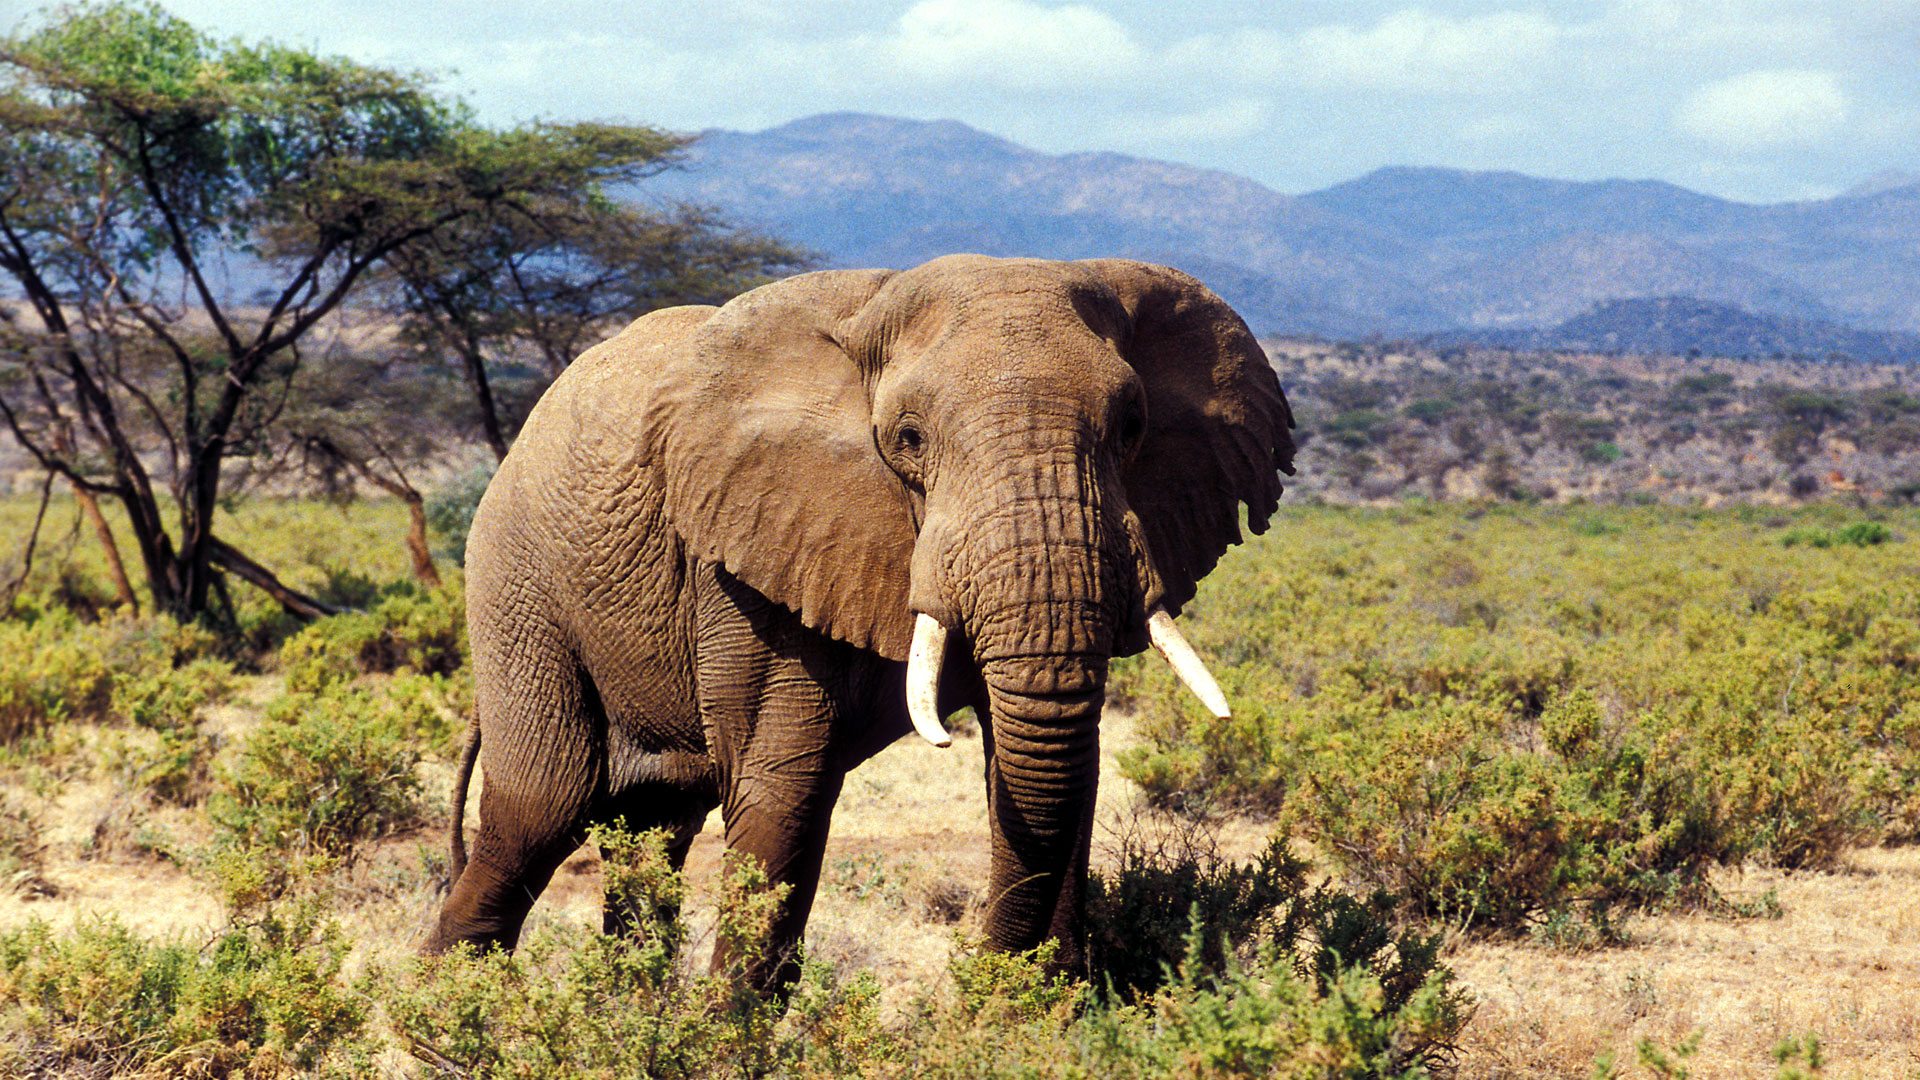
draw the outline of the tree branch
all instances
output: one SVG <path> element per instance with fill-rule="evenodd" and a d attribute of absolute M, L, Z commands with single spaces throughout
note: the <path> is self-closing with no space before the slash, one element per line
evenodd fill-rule
<path fill-rule="evenodd" d="M 280 603 L 290 613 L 308 619 L 314 619 L 340 613 L 338 609 L 285 585 L 269 570 L 218 538 L 208 537 L 211 561 L 256 586 Z"/>
<path fill-rule="evenodd" d="M 173 254 L 188 275 L 204 307 L 233 357 L 237 359 L 243 354 L 244 347 L 211 292 L 188 242 L 188 238 L 171 203 L 159 183 L 144 134 L 138 142 L 139 175 L 142 183 L 154 205 L 160 212 L 167 229 Z"/>
<path fill-rule="evenodd" d="M 37 510 L 23 550 L 19 572 L 0 594 L 0 608 L 10 612 L 14 602 L 30 575 L 41 530 L 50 499 L 50 495 L 55 473 L 49 469 L 45 475 L 40 493 Z"/>

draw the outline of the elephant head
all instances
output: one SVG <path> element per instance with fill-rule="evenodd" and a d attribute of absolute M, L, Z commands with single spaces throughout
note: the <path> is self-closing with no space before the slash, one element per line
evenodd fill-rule
<path fill-rule="evenodd" d="M 1168 268 L 1117 259 L 1068 263 L 953 255 L 908 271 L 832 271 L 803 275 L 743 296 L 708 319 L 684 348 L 665 358 L 646 426 L 667 492 L 668 515 L 690 548 L 832 637 L 908 663 L 907 693 L 915 726 L 937 744 L 947 739 L 934 706 L 943 672 L 984 688 L 993 851 L 988 932 L 993 945 L 1020 950 L 1057 935 L 1074 957 L 1098 763 L 1098 725 L 1109 658 L 1157 645 L 1217 713 L 1226 703 L 1171 621 L 1227 547 L 1240 540 L 1240 503 L 1254 532 L 1263 531 L 1282 491 L 1276 471 L 1292 472 L 1291 416 L 1273 371 L 1241 319 L 1195 279 Z"/>

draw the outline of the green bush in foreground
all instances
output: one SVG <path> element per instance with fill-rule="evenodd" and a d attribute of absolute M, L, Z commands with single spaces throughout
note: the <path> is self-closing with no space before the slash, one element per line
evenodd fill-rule
<path fill-rule="evenodd" d="M 1317 941 L 1295 950 L 1269 935 L 1240 934 L 1238 947 L 1209 961 L 1208 927 L 1189 921 L 1175 962 L 1125 1002 L 1052 972 L 1050 947 L 1015 956 L 959 947 L 951 964 L 949 985 L 904 1004 L 896 1021 L 882 1021 L 877 984 L 869 973 L 847 977 L 808 959 L 786 1008 L 740 992 L 734 975 L 692 975 L 679 955 L 685 932 L 674 919 L 685 885 L 665 861 L 663 836 L 645 833 L 637 840 L 602 831 L 595 838 L 610 853 L 608 884 L 634 931 L 615 938 L 556 928 L 534 933 L 516 955 L 460 951 L 418 962 L 375 983 L 388 989 L 384 1007 L 407 1050 L 436 1073 L 475 1077 L 697 1077 L 749 1075 L 915 1077 L 1348 1077 L 1417 1076 L 1446 1055 L 1464 1020 L 1462 1003 L 1424 945 L 1393 941 L 1376 907 L 1318 901 L 1313 919 Z M 764 922 L 769 895 L 747 868 L 735 866 L 723 891 L 718 938 L 739 946 Z M 1140 898 L 1150 882 L 1177 879 L 1187 871 L 1143 853 L 1102 895 Z M 1247 909 L 1238 917 L 1257 924 L 1266 913 Z M 1096 904 L 1095 924 L 1115 908 Z"/>
<path fill-rule="evenodd" d="M 271 911 L 233 921 L 209 942 L 152 942 L 111 920 L 85 923 L 61 935 L 40 922 L 0 936 L 0 1073 L 30 1075 L 309 1076 L 360 1076 L 371 1070 L 374 1045 L 366 1029 L 369 1001 L 340 977 L 345 942 L 307 911 Z"/>

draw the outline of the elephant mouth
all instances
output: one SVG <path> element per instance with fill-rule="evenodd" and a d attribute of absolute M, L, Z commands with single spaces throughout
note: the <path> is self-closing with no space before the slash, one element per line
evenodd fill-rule
<path fill-rule="evenodd" d="M 908 662 L 906 693 L 909 717 L 916 732 L 936 747 L 950 747 L 953 739 L 942 723 L 938 707 L 938 688 L 950 630 L 931 614 L 917 613 Z M 1154 649 L 1170 664 L 1177 676 L 1217 718 L 1225 719 L 1231 716 L 1229 703 L 1215 678 L 1164 607 L 1156 605 L 1149 613 L 1145 624 Z"/>

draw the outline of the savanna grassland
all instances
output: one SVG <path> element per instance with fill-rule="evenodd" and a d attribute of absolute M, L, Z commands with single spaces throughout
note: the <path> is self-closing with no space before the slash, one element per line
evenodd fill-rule
<path fill-rule="evenodd" d="M 1051 979 L 1032 958 L 999 958 L 973 947 L 988 846 L 977 737 L 943 751 L 905 740 L 848 778 L 811 927 L 807 975 L 784 1014 L 703 973 L 714 941 L 750 937 L 766 911 L 750 867 L 726 864 L 710 826 L 681 877 L 665 869 L 649 837 L 603 834 L 560 870 L 517 957 L 416 959 L 447 873 L 442 824 L 469 705 L 457 573 L 439 590 L 410 582 L 400 506 L 257 500 L 236 505 L 224 526 L 301 588 L 356 611 L 304 626 L 246 589 L 210 628 L 112 611 L 89 537 L 56 501 L 35 571 L 0 632 L 0 1071 L 24 1075 L 1064 1075 L 1911 1076 L 1920 1070 L 1920 716 L 1920 512 L 1814 507 L 1788 510 L 1404 503 L 1380 509 L 1293 506 L 1267 535 L 1231 552 L 1183 619 L 1237 706 L 1233 721 L 1208 721 L 1157 663 L 1121 661 L 1113 674 L 1091 908 L 1096 988 Z M 598 936 L 603 883 L 645 928 L 632 942 Z M 4 536 L 23 535 L 33 504 L 4 503 Z"/>

